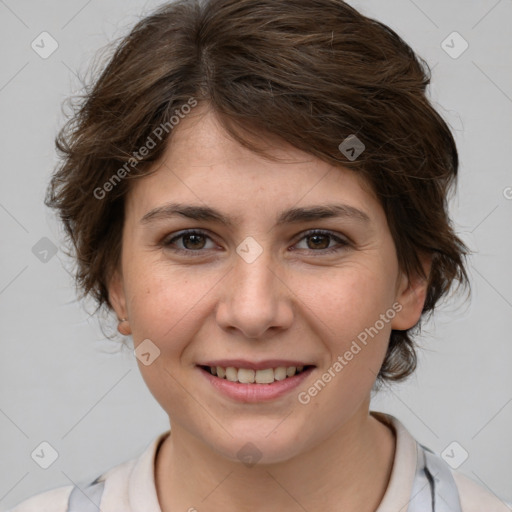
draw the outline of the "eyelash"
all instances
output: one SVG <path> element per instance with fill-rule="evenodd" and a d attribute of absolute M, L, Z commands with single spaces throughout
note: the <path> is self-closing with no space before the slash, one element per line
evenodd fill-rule
<path fill-rule="evenodd" d="M 310 237 L 317 235 L 321 235 L 326 236 L 337 242 L 340 246 L 327 249 L 321 249 L 319 250 L 309 249 L 313 252 L 318 252 L 322 254 L 330 254 L 342 250 L 350 245 L 348 241 L 337 236 L 329 231 L 315 229 L 305 232 L 297 242 L 298 243 L 304 239 Z M 198 257 L 205 249 L 194 250 L 171 247 L 174 242 L 189 235 L 200 235 L 212 240 L 210 236 L 206 232 L 199 230 L 186 230 L 169 239 L 164 239 L 161 245 L 166 248 L 178 253 L 185 253 L 190 255 L 196 252 Z"/>

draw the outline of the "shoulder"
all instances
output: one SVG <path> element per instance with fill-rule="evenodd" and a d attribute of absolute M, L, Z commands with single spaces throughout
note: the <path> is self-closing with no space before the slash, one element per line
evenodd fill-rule
<path fill-rule="evenodd" d="M 398 510 L 397 505 L 404 502 L 416 503 L 418 510 L 425 510 L 425 503 L 430 503 L 432 490 L 438 494 L 439 501 L 456 499 L 457 493 L 459 499 L 461 512 L 512 512 L 512 508 L 502 501 L 484 486 L 458 471 L 452 469 L 442 457 L 418 442 L 398 419 L 388 414 L 372 411 L 371 414 L 384 423 L 392 427 L 396 435 L 396 444 L 395 457 L 389 485 L 378 512 L 394 512 Z M 427 482 L 423 479 L 427 472 L 431 475 Z M 458 510 L 458 506 L 452 510 Z"/>
<path fill-rule="evenodd" d="M 503 502 L 479 484 L 463 474 L 457 471 L 451 471 L 456 483 L 462 508 L 462 512 L 510 512 L 511 509 Z"/>
<path fill-rule="evenodd" d="M 67 512 L 69 496 L 73 488 L 73 485 L 60 487 L 37 494 L 25 500 L 17 505 L 8 512 Z"/>
<path fill-rule="evenodd" d="M 67 512 L 69 508 L 69 504 L 70 496 L 75 486 L 73 485 L 68 485 L 49 490 L 32 496 L 8 511 L 9 512 Z M 82 481 L 77 483 L 78 488 L 81 489 L 83 496 L 90 494 L 93 484 L 97 481 L 104 481 L 105 486 L 111 493 L 114 492 L 117 498 L 125 491 L 131 468 L 135 465 L 137 459 L 132 459 L 111 468 L 98 477 L 94 482 L 90 481 Z M 99 495 L 103 494 L 103 487 Z"/>
<path fill-rule="evenodd" d="M 104 481 L 104 485 L 101 491 L 101 509 L 105 511 L 110 510 L 158 510 L 158 501 L 154 479 L 154 468 L 156 452 L 161 443 L 170 432 L 170 430 L 161 434 L 149 444 L 143 452 L 136 456 L 103 472 L 94 482 Z M 69 485 L 49 490 L 35 495 L 18 504 L 7 512 L 67 512 L 70 495 L 74 486 Z M 78 482 L 78 487 L 87 493 L 91 492 L 93 482 L 89 481 Z"/>

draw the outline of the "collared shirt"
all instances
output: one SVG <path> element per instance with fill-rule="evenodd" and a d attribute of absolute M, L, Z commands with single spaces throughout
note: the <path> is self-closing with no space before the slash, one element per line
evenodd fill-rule
<path fill-rule="evenodd" d="M 116 466 L 105 472 L 97 479 L 104 482 L 100 506 L 102 512 L 161 512 L 155 484 L 155 458 L 159 446 L 170 433 L 170 430 L 161 434 L 153 440 L 141 455 Z M 372 415 L 393 428 L 396 435 L 396 448 L 390 480 L 384 496 L 376 512 L 406 512 L 411 500 L 418 459 L 417 442 L 399 420 L 390 415 L 371 411 Z M 462 512 L 510 512 L 511 509 L 491 493 L 475 482 L 458 471 L 450 470 L 454 478 L 459 495 Z M 67 512 L 69 496 L 74 487 L 70 485 L 53 489 L 36 495 L 17 505 L 11 512 Z"/>

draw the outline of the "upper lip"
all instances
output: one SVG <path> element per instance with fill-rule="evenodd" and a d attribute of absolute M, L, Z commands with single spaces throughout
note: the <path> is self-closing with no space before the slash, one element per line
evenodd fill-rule
<path fill-rule="evenodd" d="M 276 359 L 253 362 L 241 359 L 224 359 L 222 360 L 218 360 L 210 361 L 198 364 L 198 366 L 221 367 L 225 368 L 229 367 L 258 370 L 281 367 L 288 367 L 313 366 L 312 364 L 295 360 Z"/>

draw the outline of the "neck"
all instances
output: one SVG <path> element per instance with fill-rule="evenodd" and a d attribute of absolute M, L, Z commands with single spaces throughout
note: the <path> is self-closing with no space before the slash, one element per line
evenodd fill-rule
<path fill-rule="evenodd" d="M 162 512 L 208 508 L 210 512 L 243 511 L 268 511 L 271 503 L 271 510 L 296 511 L 298 506 L 310 512 L 318 510 L 337 510 L 365 512 L 372 512 L 376 510 L 383 497 L 391 475 L 395 449 L 395 438 L 393 430 L 368 414 L 366 409 L 365 413 L 355 417 L 314 448 L 287 461 L 249 467 L 220 456 L 177 425 L 173 425 L 171 434 L 162 442 L 156 458 L 155 471 L 155 481 Z"/>

